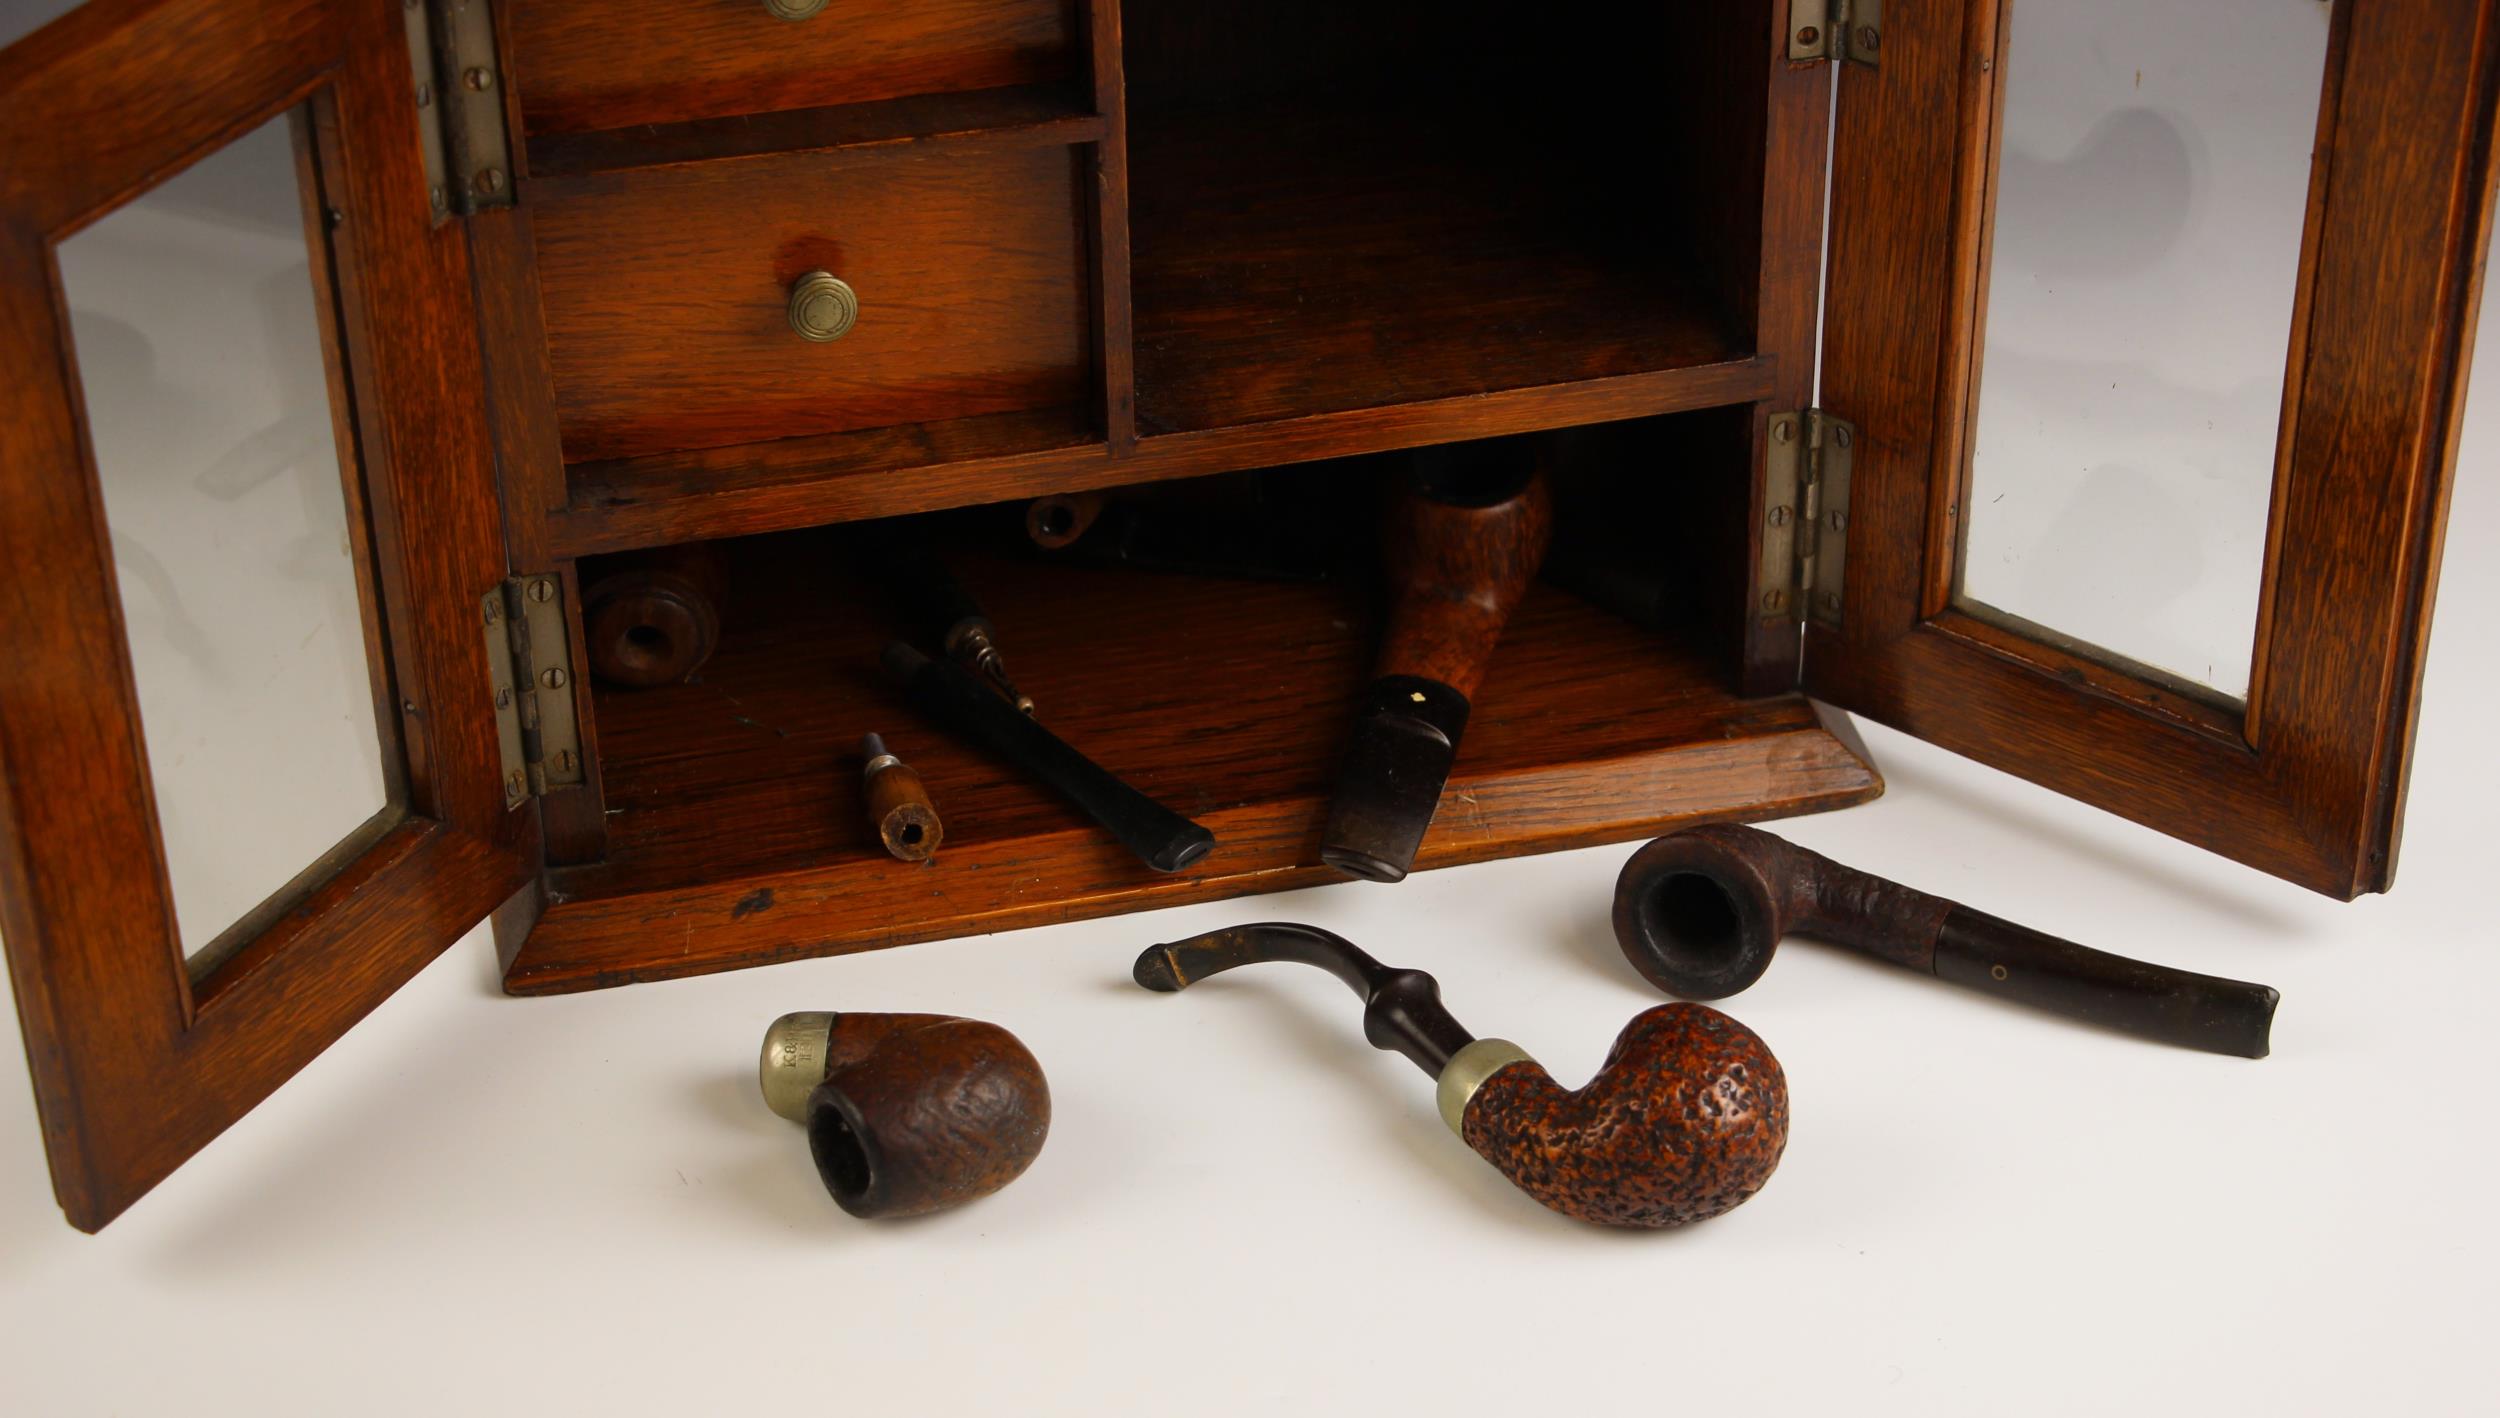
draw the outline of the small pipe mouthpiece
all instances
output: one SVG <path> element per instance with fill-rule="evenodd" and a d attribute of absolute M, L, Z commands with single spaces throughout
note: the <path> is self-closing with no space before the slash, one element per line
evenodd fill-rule
<path fill-rule="evenodd" d="M 863 738 L 863 788 L 868 818 L 886 852 L 899 861 L 917 863 L 932 859 L 942 842 L 945 830 L 937 808 L 919 774 L 888 750 L 881 736 L 872 732 Z"/>
<path fill-rule="evenodd" d="M 972 673 L 949 660 L 934 660 L 899 640 L 888 645 L 881 661 L 915 711 L 1050 789 L 1156 871 L 1177 873 L 1202 858 L 1217 845 L 1212 831 L 1160 803 L 1092 761 L 1039 722 L 1015 710 Z"/>

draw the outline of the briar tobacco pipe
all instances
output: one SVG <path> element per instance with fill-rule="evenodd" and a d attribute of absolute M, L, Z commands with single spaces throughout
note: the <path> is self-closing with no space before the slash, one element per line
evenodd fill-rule
<path fill-rule="evenodd" d="M 1051 1110 L 1048 1087 L 1037 1061 L 1019 1040 L 995 1024 L 941 1015 L 813 1012 L 785 1015 L 770 1026 L 763 1041 L 758 1082 L 772 1111 L 805 1125 L 816 1166 L 830 1194 L 845 1211 L 862 1218 L 913 1216 L 950 1208 L 998 1191 L 1029 1167 L 1046 1140 Z"/>
<path fill-rule="evenodd" d="M 705 664 L 717 648 L 727 578 L 717 550 L 709 543 L 700 543 L 611 557 L 584 592 L 584 622 L 588 656 L 594 674 L 614 685 L 646 687 L 684 682 Z"/>
<path fill-rule="evenodd" d="M 1351 877 L 1394 883 L 1408 874 L 1446 784 L 1477 688 L 1505 624 L 1537 573 L 1551 536 L 1550 495 L 1535 445 L 1524 438 L 1420 450 L 1385 520 L 1384 562 L 1391 595 L 1374 676 L 1359 702 L 1355 729 L 1322 839 L 1321 860 Z"/>
<path fill-rule="evenodd" d="M 1516 1044 L 1472 1036 L 1441 1005 L 1437 982 L 1424 971 L 1386 967 L 1338 935 L 1306 925 L 1279 922 L 1240 926 L 1145 950 L 1133 968 L 1138 985 L 1171 993 L 1209 975 L 1259 961 L 1298 961 L 1328 970 L 1365 998 L 1364 1037 L 1377 1048 L 1402 1054 L 1436 1079 L 1440 1116 L 1464 1142 L 1538 1202 L 1566 1216 L 1600 1225 L 1655 1229 L 1709 1219 L 1746 1201 L 1769 1179 L 1785 1146 L 1789 1117 L 1785 1075 L 1764 1042 L 1743 1024 L 1706 1005 L 1670 1004 L 1643 1011 L 1623 1029 L 1596 1075 L 1579 1090 L 1565 1090 Z"/>
<path fill-rule="evenodd" d="M 1612 915 L 1618 943 L 1635 968 L 1664 991 L 1690 999 L 1720 999 L 1750 986 L 1767 968 L 1778 941 L 1791 932 L 1824 940 L 1994 995 L 2148 1039 L 2215 1053 L 2264 1058 L 2279 993 L 2270 987 L 2163 967 L 2090 949 L 1848 867 L 1754 828 L 1712 824 L 1661 837 L 1636 852 L 1619 875 Z"/>

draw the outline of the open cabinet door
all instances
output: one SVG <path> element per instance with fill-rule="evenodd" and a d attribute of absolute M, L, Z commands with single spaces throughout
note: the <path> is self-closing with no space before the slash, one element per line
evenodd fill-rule
<path fill-rule="evenodd" d="M 0 921 L 58 1199 L 73 1225 L 99 1228 L 260 1100 L 523 883 L 528 813 L 507 812 L 481 604 L 504 580 L 500 522 L 484 431 L 464 235 L 431 211 L 399 0 L 95 0 L 0 52 L 0 615 Z M 253 875 L 276 852 L 292 858 L 271 878 Z"/>
<path fill-rule="evenodd" d="M 2344 898 L 2389 885 L 2489 217 L 2496 65 L 2495 0 L 2091 0 L 1945 0 L 1885 7 L 1877 65 L 1847 64 L 1839 78 L 1822 406 L 1856 428 L 1840 605 L 1807 628 L 1804 682 L 1817 696 L 2317 891 Z"/>

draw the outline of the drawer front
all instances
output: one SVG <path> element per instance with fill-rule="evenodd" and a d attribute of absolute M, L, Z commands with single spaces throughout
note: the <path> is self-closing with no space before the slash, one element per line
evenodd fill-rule
<path fill-rule="evenodd" d="M 533 206 L 542 295 L 564 452 L 574 462 L 1076 404 L 1091 385 L 1090 288 L 1078 181 L 1083 148 L 1050 147 L 982 154 L 890 156 L 844 162 L 799 156 L 605 177 Z M 792 328 L 791 292 L 817 270 L 844 281 L 856 295 L 856 323 L 838 340 L 811 343 Z"/>
<path fill-rule="evenodd" d="M 519 0 L 508 9 L 506 24 L 525 130 L 533 134 L 585 131 L 1055 81 L 1077 73 L 1072 0 L 829 0 L 804 20 L 779 19 L 763 0 L 608 0 L 595 4 Z"/>

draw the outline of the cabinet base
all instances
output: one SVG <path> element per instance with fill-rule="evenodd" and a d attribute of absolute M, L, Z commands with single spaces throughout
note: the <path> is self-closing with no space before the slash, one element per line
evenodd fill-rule
<path fill-rule="evenodd" d="M 1340 881 L 1318 861 L 1319 840 L 1352 700 L 1366 680 L 1371 633 L 1360 597 L 1330 588 L 1049 573 L 996 565 L 976 585 L 1018 650 L 1015 672 L 1059 733 L 1214 831 L 1220 846 L 1189 872 L 1152 874 L 1064 806 L 913 720 L 864 661 L 877 640 L 840 598 L 803 617 L 776 596 L 768 623 L 730 631 L 704 682 L 605 698 L 601 710 L 611 828 L 607 861 L 550 872 L 536 906 L 500 922 L 511 994 L 562 993 Z M 1417 869 L 1644 838 L 1690 822 L 1760 820 L 1855 805 L 1883 788 L 1846 718 L 1795 694 L 1744 700 L 1727 691 L 1712 659 L 1542 585 L 1532 590 L 1490 672 Z M 898 863 L 878 849 L 858 797 L 857 735 L 875 728 L 921 773 L 946 820 L 946 847 L 928 864 Z"/>

